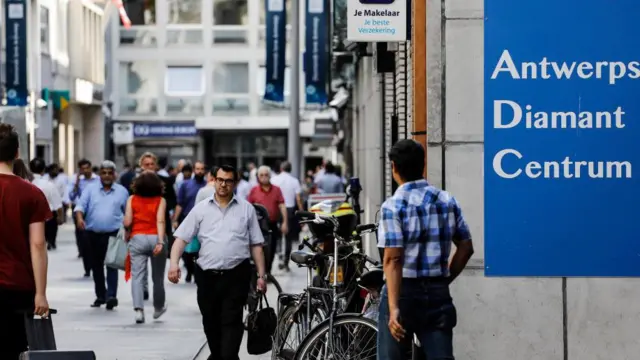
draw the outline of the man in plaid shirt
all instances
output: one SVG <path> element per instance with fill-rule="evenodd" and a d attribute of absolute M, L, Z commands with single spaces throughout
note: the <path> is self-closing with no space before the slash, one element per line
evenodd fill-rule
<path fill-rule="evenodd" d="M 381 218 L 379 228 L 379 247 L 384 249 L 383 261 L 386 284 L 383 289 L 378 324 L 378 360 L 403 360 L 414 333 L 418 337 L 428 360 L 453 359 L 453 329 L 456 324 L 456 312 L 449 290 L 449 285 L 462 271 L 473 253 L 473 248 L 470 231 L 457 201 L 447 192 L 433 187 L 423 177 L 425 165 L 425 150 L 417 141 L 407 139 L 397 142 L 389 153 L 394 180 L 400 185 L 393 196 L 385 201 L 381 209 Z M 453 243 L 457 247 L 450 265 L 449 259 Z"/>

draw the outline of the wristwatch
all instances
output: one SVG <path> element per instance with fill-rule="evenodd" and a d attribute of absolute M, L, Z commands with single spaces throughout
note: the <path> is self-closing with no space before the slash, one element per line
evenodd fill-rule
<path fill-rule="evenodd" d="M 268 275 L 266 274 L 261 276 L 259 275 L 258 274 L 258 278 L 266 281 L 268 279 Z"/>

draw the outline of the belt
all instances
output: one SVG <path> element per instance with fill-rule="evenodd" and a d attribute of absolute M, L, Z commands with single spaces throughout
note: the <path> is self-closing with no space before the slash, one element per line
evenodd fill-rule
<path fill-rule="evenodd" d="M 404 278 L 403 277 L 402 282 L 413 283 L 417 283 L 438 284 L 447 284 L 451 281 L 449 277 L 438 276 L 436 277 L 431 277 L 409 278 Z"/>
<path fill-rule="evenodd" d="M 242 267 L 248 265 L 250 265 L 249 260 L 250 259 L 246 259 L 235 267 L 230 269 L 202 269 L 200 266 L 196 264 L 196 268 L 202 271 L 203 273 L 213 275 L 223 275 L 236 271 Z"/>

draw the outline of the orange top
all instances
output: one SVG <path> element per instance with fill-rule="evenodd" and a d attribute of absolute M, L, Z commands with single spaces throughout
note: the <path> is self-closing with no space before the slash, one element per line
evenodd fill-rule
<path fill-rule="evenodd" d="M 140 235 L 158 235 L 157 224 L 157 212 L 162 199 L 162 196 L 152 197 L 142 197 L 137 195 L 133 195 L 131 203 L 133 219 L 131 232 L 131 236 Z"/>

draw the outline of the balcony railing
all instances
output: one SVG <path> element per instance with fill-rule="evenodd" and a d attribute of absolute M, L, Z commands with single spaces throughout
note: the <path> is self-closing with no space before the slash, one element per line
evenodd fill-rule
<path fill-rule="evenodd" d="M 224 115 L 250 115 L 250 98 L 249 94 L 243 95 L 228 95 L 215 95 L 213 98 L 213 116 Z"/>
<path fill-rule="evenodd" d="M 247 26 L 241 25 L 217 25 L 213 27 L 212 32 L 213 44 L 216 45 L 239 44 L 247 44 L 249 36 L 249 30 Z"/>
<path fill-rule="evenodd" d="M 169 97 L 169 95 L 166 99 L 167 105 L 167 114 L 176 115 L 200 115 L 204 114 L 204 98 L 199 96 L 191 97 Z"/>
<path fill-rule="evenodd" d="M 167 28 L 167 39 L 166 46 L 181 46 L 202 45 L 204 41 L 203 38 L 203 28 L 199 26 L 193 26 L 181 25 L 180 28 L 171 26 Z"/>
<path fill-rule="evenodd" d="M 158 46 L 157 35 L 158 29 L 154 26 L 132 26 L 131 28 L 127 29 L 121 27 L 119 30 L 120 34 L 119 38 L 119 42 L 120 46 L 154 47 Z"/>
<path fill-rule="evenodd" d="M 119 114 L 124 115 L 154 115 L 158 114 L 158 105 L 157 98 L 150 97 L 146 96 L 132 95 L 127 95 L 129 96 L 119 98 Z"/>

